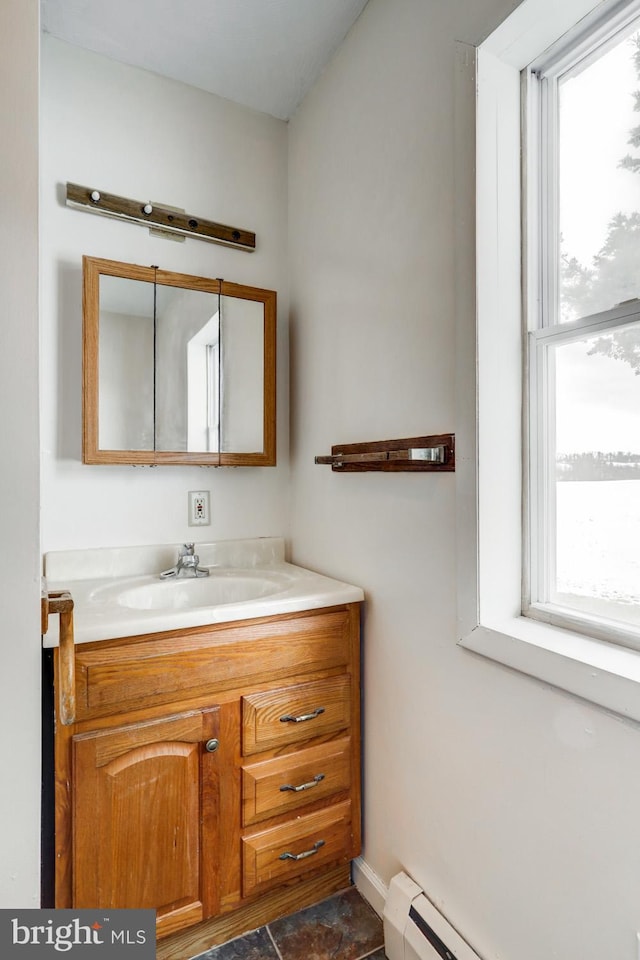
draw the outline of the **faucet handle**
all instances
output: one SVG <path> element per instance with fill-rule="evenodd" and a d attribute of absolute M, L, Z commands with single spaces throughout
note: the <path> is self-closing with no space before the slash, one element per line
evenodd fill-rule
<path fill-rule="evenodd" d="M 183 546 L 180 551 L 180 556 L 193 556 L 194 554 L 195 546 L 194 542 L 185 542 Z"/>

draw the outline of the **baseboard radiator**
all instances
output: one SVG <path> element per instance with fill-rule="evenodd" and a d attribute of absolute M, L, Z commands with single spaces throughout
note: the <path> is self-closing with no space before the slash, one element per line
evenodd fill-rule
<path fill-rule="evenodd" d="M 392 879 L 385 905 L 383 920 L 384 928 L 385 952 L 388 960 L 482 960 L 434 906 L 419 886 L 406 873 L 399 873 Z"/>

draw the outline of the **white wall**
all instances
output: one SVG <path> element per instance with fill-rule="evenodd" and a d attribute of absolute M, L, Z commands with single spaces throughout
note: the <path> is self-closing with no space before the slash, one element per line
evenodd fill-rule
<path fill-rule="evenodd" d="M 41 205 L 42 231 L 42 550 L 101 545 L 125 545 L 193 539 L 194 531 L 187 524 L 187 492 L 191 489 L 211 489 L 212 526 L 198 530 L 198 540 L 282 534 L 284 530 L 288 473 L 286 224 L 287 124 L 184 85 L 114 62 L 45 36 L 42 45 Z M 83 253 L 274 289 L 279 295 L 279 372 L 278 464 L 277 468 L 213 468 L 85 466 L 81 462 L 81 258 Z M 64 206 L 64 185 L 68 180 L 112 193 L 185 208 L 188 213 L 256 231 L 258 249 L 252 254 L 192 239 L 183 243 L 151 237 L 145 228 L 87 214 Z"/>
<path fill-rule="evenodd" d="M 0 449 L 2 456 L 0 475 L 0 581 L 2 585 L 2 629 L 0 633 L 0 756 L 3 764 L 0 779 L 0 907 L 39 906 L 40 696 L 40 647 L 38 383 L 38 78 L 39 0 L 5 0 L 0 6 L 0 114 L 4 141 L 0 154 L 0 178 L 4 220 L 0 238 L 0 288 L 2 292 L 0 370 Z"/>
<path fill-rule="evenodd" d="M 312 461 L 336 442 L 455 429 L 465 458 L 473 432 L 467 388 L 455 391 L 455 223 L 453 39 L 476 42 L 516 5 L 512 0 L 371 0 L 346 43 L 291 125 L 290 235 L 294 276 L 292 341 L 294 490 L 292 525 L 295 559 L 365 586 L 368 597 L 365 624 L 365 858 L 385 883 L 401 865 L 416 877 L 484 956 L 509 960 L 633 960 L 640 921 L 638 728 L 455 647 L 455 572 L 455 490 L 452 476 L 338 475 Z M 287 473 L 282 471 L 103 468 L 80 465 L 80 256 L 83 252 L 199 272 L 284 290 L 284 126 L 202 94 L 46 40 L 43 87 L 43 477 L 44 547 L 143 542 L 185 536 L 185 491 L 193 486 L 212 488 L 215 537 L 282 531 Z M 38 751 L 37 526 L 36 294 L 37 0 L 6 0 L 0 15 L 0 100 L 7 142 L 0 156 L 11 225 L 3 234 L 1 263 L 6 347 L 0 355 L 0 389 L 5 409 L 1 569 L 6 597 L 1 651 L 2 737 L 0 906 L 32 904 L 37 894 Z M 257 230 L 266 247 L 252 257 L 191 240 L 182 245 L 150 239 L 143 230 L 64 209 L 57 185 L 69 180 L 171 203 Z M 460 346 L 472 350 L 472 315 Z M 210 129 L 225 129 L 218 145 Z"/>
<path fill-rule="evenodd" d="M 456 430 L 460 470 L 474 453 L 474 377 L 455 383 L 460 356 L 467 362 L 474 350 L 473 272 L 464 270 L 465 236 L 473 235 L 473 130 L 458 119 L 473 116 L 473 83 L 466 83 L 467 102 L 456 101 L 455 41 L 477 43 L 517 5 L 509 0 L 443 3 L 436 0 L 371 0 L 338 54 L 290 124 L 290 188 L 293 560 L 362 585 L 367 594 L 364 636 L 365 868 L 386 883 L 400 866 L 413 875 L 486 959 L 521 960 L 561 957 L 571 960 L 635 960 L 640 919 L 640 732 L 636 726 L 456 647 L 456 567 L 473 568 L 455 546 L 469 541 L 464 528 L 456 541 L 456 477 L 443 475 L 337 474 L 312 462 L 336 443 Z"/>

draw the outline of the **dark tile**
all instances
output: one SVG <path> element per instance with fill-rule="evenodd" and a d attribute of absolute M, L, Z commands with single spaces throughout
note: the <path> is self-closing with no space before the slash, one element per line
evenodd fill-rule
<path fill-rule="evenodd" d="M 283 960 L 358 960 L 374 951 L 383 944 L 382 922 L 373 910 L 361 897 L 354 886 L 348 890 L 290 916 L 269 924 L 269 928 Z"/>
<path fill-rule="evenodd" d="M 280 960 L 265 926 L 253 932 L 218 946 L 200 955 L 192 960 Z"/>

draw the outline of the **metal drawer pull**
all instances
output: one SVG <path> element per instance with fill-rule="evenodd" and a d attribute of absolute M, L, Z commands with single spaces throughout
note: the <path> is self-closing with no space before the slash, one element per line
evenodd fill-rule
<path fill-rule="evenodd" d="M 281 785 L 279 789 L 282 792 L 291 791 L 297 793 L 308 789 L 317 785 L 325 778 L 325 774 L 317 774 L 311 781 L 295 786 L 289 784 Z"/>
<path fill-rule="evenodd" d="M 285 860 L 290 859 L 296 861 L 304 859 L 315 854 L 325 844 L 325 840 L 318 840 L 311 849 L 295 855 L 289 852 L 282 853 L 279 857 L 280 860 Z"/>
<path fill-rule="evenodd" d="M 325 712 L 325 707 L 320 707 L 311 713 L 295 716 L 291 714 L 286 714 L 280 717 L 280 722 L 290 722 L 297 723 L 307 721 L 315 718 Z"/>

